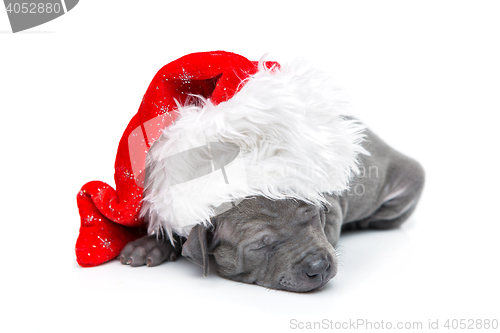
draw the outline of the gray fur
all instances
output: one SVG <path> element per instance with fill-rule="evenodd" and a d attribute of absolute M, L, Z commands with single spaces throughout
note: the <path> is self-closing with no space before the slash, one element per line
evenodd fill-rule
<path fill-rule="evenodd" d="M 274 201 L 263 197 L 247 198 L 230 210 L 213 218 L 211 229 L 198 224 L 194 227 L 182 247 L 182 255 L 203 267 L 205 277 L 208 271 L 208 255 L 214 255 L 218 275 L 237 281 L 257 284 L 269 288 L 303 292 L 321 288 L 337 273 L 337 259 L 334 248 L 343 229 L 389 229 L 399 227 L 414 211 L 423 189 L 425 172 L 418 162 L 394 150 L 369 130 L 364 146 L 371 155 L 360 157 L 361 173 L 352 180 L 350 191 L 340 195 L 326 195 L 330 206 L 322 207 L 309 205 L 304 202 L 291 199 Z M 168 241 L 158 242 L 154 236 L 147 236 L 127 245 L 119 257 L 122 263 L 137 266 L 146 264 L 153 266 L 176 257 L 181 250 L 172 247 Z"/>

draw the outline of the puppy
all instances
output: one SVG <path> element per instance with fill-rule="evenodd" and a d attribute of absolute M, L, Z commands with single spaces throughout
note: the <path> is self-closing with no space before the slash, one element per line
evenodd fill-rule
<path fill-rule="evenodd" d="M 181 254 L 203 268 L 205 277 L 208 272 L 209 255 L 214 255 L 217 273 L 222 277 L 236 281 L 260 285 L 268 288 L 299 292 L 308 292 L 322 287 L 337 274 L 337 257 L 334 248 L 343 229 L 389 229 L 399 227 L 413 212 L 420 198 L 424 184 L 424 171 L 419 163 L 388 146 L 370 130 L 366 130 L 366 139 L 362 145 L 371 154 L 360 156 L 361 173 L 351 181 L 350 190 L 338 195 L 324 194 L 330 205 L 316 206 L 295 199 L 273 200 L 260 196 L 247 198 L 231 209 L 211 219 L 212 226 L 195 225 L 187 238 L 176 237 L 175 247 L 167 240 L 161 240 L 155 235 L 146 236 L 128 244 L 119 255 L 119 262 L 133 266 L 156 266 L 165 261 L 174 261 Z"/>

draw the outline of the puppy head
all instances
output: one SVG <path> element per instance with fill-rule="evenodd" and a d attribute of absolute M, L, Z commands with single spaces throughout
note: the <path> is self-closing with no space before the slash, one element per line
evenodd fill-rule
<path fill-rule="evenodd" d="M 324 286 L 337 272 L 337 258 L 332 245 L 328 242 L 324 232 L 325 214 L 323 207 L 314 206 L 293 199 L 279 200 L 272 200 L 262 197 L 253 197 L 243 201 L 237 206 L 211 220 L 213 225 L 209 228 L 199 225 L 194 227 L 183 246 L 182 255 L 203 267 L 205 277 L 208 272 L 208 254 L 214 255 L 217 272 L 222 277 L 241 282 L 257 284 L 269 288 L 300 292 L 307 292 Z"/>

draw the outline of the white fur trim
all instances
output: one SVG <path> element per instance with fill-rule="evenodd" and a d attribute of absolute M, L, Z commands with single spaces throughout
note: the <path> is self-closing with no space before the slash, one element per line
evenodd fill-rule
<path fill-rule="evenodd" d="M 187 236 L 191 228 L 198 223 L 210 224 L 210 218 L 230 207 L 229 202 L 238 202 L 249 196 L 261 195 L 274 199 L 295 198 L 315 204 L 328 204 L 322 193 L 340 193 L 347 189 L 353 174 L 358 172 L 357 157 L 360 153 L 368 154 L 361 146 L 364 127 L 350 116 L 349 107 L 341 90 L 332 85 L 328 75 L 297 62 L 289 66 L 282 66 L 280 70 L 265 69 L 261 61 L 258 72 L 248 80 L 239 92 L 229 100 L 215 106 L 208 99 L 199 106 L 178 106 L 179 117 L 165 130 L 149 151 L 146 164 L 148 177 L 145 184 L 145 192 L 141 214 L 149 218 L 149 233 L 157 233 L 163 228 L 171 238 L 173 231 L 182 236 Z M 164 162 L 169 156 L 196 147 L 204 146 L 208 142 L 233 143 L 240 147 L 240 155 L 224 168 L 229 184 L 225 183 L 222 171 L 218 170 L 193 180 L 169 186 L 173 167 Z"/>

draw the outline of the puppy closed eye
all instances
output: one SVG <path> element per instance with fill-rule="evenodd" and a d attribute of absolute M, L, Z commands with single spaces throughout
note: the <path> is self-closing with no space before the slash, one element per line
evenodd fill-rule
<path fill-rule="evenodd" d="M 252 251 L 267 250 L 274 250 L 277 245 L 279 245 L 279 241 L 276 240 L 269 236 L 264 236 L 258 241 L 251 244 L 249 249 Z"/>

